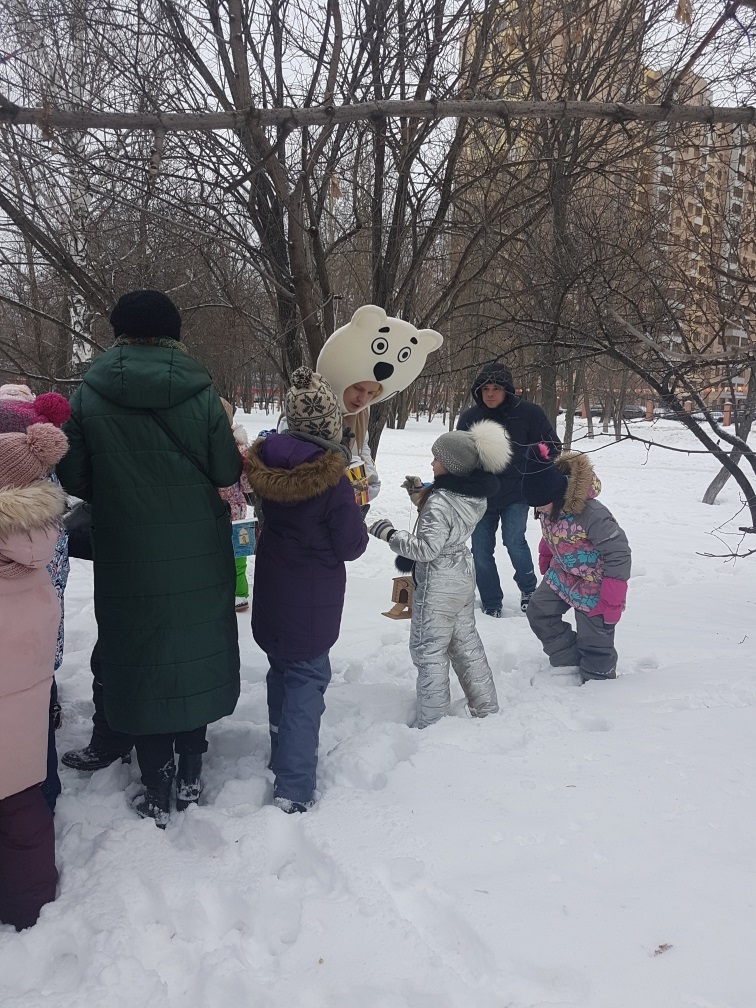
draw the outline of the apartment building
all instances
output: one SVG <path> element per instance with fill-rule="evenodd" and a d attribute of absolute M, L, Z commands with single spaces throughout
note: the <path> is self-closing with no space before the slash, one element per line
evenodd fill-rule
<path fill-rule="evenodd" d="M 648 316 L 659 328 L 651 333 L 657 341 L 686 353 L 706 355 L 756 342 L 756 128 L 704 124 L 681 127 L 631 125 L 610 131 L 604 124 L 587 123 L 582 129 L 586 153 L 578 186 L 569 192 L 573 205 L 616 206 L 618 235 L 629 233 L 641 247 L 633 251 L 633 266 L 647 274 L 657 304 Z M 478 94 L 493 97 L 656 102 L 669 82 L 668 74 L 644 65 L 642 1 L 587 3 L 582 0 L 507 0 L 473 22 L 462 52 L 462 68 L 478 58 Z M 542 184 L 544 171 L 559 179 L 559 166 L 545 165 L 537 126 L 524 123 L 503 131 L 499 125 L 481 126 L 467 150 L 470 170 L 497 156 L 510 164 L 509 186 L 519 170 L 521 183 Z M 745 394 L 745 376 L 720 369 L 700 374 L 700 391 L 713 402 Z M 676 89 L 672 100 L 706 107 L 714 102 L 707 80 L 689 72 Z M 477 188 L 481 202 L 492 198 L 488 177 Z M 485 46 L 480 47 L 480 33 L 486 33 Z M 555 144 L 555 156 L 563 156 Z"/>

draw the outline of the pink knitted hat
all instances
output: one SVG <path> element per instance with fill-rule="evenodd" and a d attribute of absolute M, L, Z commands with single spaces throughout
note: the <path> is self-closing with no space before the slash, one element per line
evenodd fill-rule
<path fill-rule="evenodd" d="M 35 398 L 30 388 L 24 384 L 5 384 L 0 387 L 0 400 L 16 400 L 28 402 L 32 402 Z"/>
<path fill-rule="evenodd" d="M 51 423 L 40 423 L 31 425 L 25 433 L 10 433 L 0 434 L 0 489 L 26 486 L 48 475 L 52 468 L 66 453 L 68 445 L 65 435 Z"/>
<path fill-rule="evenodd" d="M 52 392 L 39 395 L 32 403 L 19 399 L 0 400 L 0 433 L 18 432 L 25 431 L 31 424 L 50 423 L 59 427 L 70 417 L 70 406 L 67 400 L 59 393 Z"/>

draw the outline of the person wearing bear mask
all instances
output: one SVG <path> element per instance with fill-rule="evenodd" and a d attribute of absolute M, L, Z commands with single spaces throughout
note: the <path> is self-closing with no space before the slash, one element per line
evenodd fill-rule
<path fill-rule="evenodd" d="M 336 392 L 343 410 L 345 431 L 349 432 L 346 446 L 365 466 L 369 501 L 373 501 L 380 491 L 381 483 L 368 442 L 370 407 L 407 388 L 419 375 L 429 354 L 441 345 L 443 337 L 433 330 L 419 330 L 407 321 L 387 315 L 383 308 L 373 305 L 364 305 L 357 309 L 348 323 L 334 332 L 324 345 L 318 357 L 316 369 Z"/>

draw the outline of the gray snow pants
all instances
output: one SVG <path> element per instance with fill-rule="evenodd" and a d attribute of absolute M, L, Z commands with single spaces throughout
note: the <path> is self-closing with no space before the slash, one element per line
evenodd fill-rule
<path fill-rule="evenodd" d="M 615 625 L 605 623 L 602 616 L 590 616 L 575 609 L 576 631 L 561 618 L 571 607 L 558 596 L 544 579 L 531 597 L 526 613 L 531 628 L 540 641 L 553 667 L 577 666 L 584 681 L 588 679 L 616 679 L 617 652 L 614 647 Z"/>
<path fill-rule="evenodd" d="M 416 727 L 425 728 L 449 713 L 450 703 L 449 665 L 450 661 L 466 697 L 472 717 L 482 717 L 498 712 L 497 696 L 492 674 L 475 622 L 474 607 L 474 588 L 471 583 L 468 601 L 459 609 L 453 594 L 422 599 L 417 605 L 417 594 L 414 601 L 410 638 L 410 655 L 417 669 L 417 714 Z"/>

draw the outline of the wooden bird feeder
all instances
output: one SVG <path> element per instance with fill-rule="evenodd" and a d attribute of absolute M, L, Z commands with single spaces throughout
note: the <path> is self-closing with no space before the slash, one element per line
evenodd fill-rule
<path fill-rule="evenodd" d="M 412 612 L 412 605 L 414 586 L 413 580 L 411 576 L 401 576 L 393 579 L 393 586 L 391 600 L 394 604 L 390 610 L 382 613 L 382 615 L 398 620 L 411 618 Z"/>

